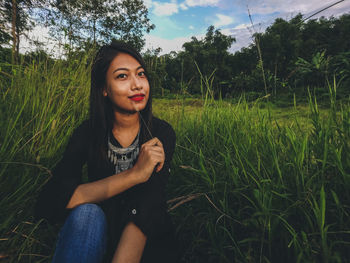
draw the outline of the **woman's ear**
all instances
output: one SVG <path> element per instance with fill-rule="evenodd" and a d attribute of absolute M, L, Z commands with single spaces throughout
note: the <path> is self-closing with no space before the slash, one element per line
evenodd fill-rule
<path fill-rule="evenodd" d="M 103 89 L 103 95 L 105 98 L 108 94 L 107 95 L 107 90 L 105 86 Z"/>

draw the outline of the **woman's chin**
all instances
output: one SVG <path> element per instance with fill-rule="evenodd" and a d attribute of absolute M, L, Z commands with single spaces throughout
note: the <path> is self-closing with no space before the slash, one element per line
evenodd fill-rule
<path fill-rule="evenodd" d="M 145 105 L 143 104 L 136 104 L 134 105 L 134 109 L 137 113 L 138 112 L 142 111 L 145 107 Z"/>
<path fill-rule="evenodd" d="M 141 104 L 134 104 L 130 107 L 120 107 L 116 106 L 114 107 L 114 111 L 124 114 L 129 114 L 127 115 L 134 114 L 143 110 L 144 108 L 145 110 L 146 105 L 139 103 Z"/>

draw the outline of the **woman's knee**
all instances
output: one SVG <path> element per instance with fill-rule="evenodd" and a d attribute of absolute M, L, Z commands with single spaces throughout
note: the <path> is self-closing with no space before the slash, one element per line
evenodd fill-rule
<path fill-rule="evenodd" d="M 101 262 L 102 259 L 105 252 L 107 239 L 107 225 L 105 215 L 102 209 L 97 204 L 83 204 L 72 209 L 63 226 L 59 234 L 54 257 L 53 262 Z"/>
<path fill-rule="evenodd" d="M 103 228 L 103 230 L 106 226 L 106 219 L 105 215 L 103 211 L 99 206 L 95 204 L 87 203 L 88 204 L 83 204 L 73 208 L 68 217 L 66 223 L 69 223 L 73 228 L 78 229 L 86 229 L 90 227 L 93 228 Z"/>

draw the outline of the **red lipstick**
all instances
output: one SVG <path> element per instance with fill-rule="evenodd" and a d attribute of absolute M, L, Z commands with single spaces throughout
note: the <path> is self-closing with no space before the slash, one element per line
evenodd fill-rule
<path fill-rule="evenodd" d="M 144 99 L 145 95 L 143 94 L 136 94 L 130 97 L 129 98 L 134 101 L 142 101 Z"/>

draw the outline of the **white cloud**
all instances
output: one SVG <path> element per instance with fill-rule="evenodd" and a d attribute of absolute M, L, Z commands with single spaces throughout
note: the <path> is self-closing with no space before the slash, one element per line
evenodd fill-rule
<path fill-rule="evenodd" d="M 225 15 L 221 14 L 216 14 L 216 16 L 218 20 L 214 22 L 214 26 L 217 27 L 219 27 L 229 25 L 233 23 L 234 19 L 230 16 Z"/>
<path fill-rule="evenodd" d="M 186 42 L 190 41 L 192 39 L 189 37 L 179 37 L 171 40 L 151 35 L 146 35 L 145 37 L 146 43 L 144 49 L 144 50 L 151 49 L 155 49 L 159 47 L 163 48 L 162 49 L 161 55 L 164 54 L 170 53 L 172 51 L 178 51 L 182 50 L 182 45 Z"/>
<path fill-rule="evenodd" d="M 174 30 L 182 30 L 175 22 L 177 21 L 172 21 L 170 15 L 174 14 L 195 6 L 214 6 L 222 10 L 229 10 L 233 13 L 233 8 L 242 14 L 247 14 L 246 6 L 247 2 L 251 13 L 253 15 L 254 29 L 251 26 L 249 22 L 242 20 L 240 25 L 226 27 L 229 22 L 229 18 L 224 19 L 224 17 L 212 16 L 222 26 L 226 24 L 225 29 L 220 30 L 223 34 L 235 37 L 237 42 L 233 43 L 229 51 L 234 52 L 252 43 L 252 35 L 255 31 L 262 32 L 266 29 L 266 27 L 272 24 L 275 18 L 280 17 L 287 20 L 294 16 L 300 11 L 306 17 L 327 6 L 335 2 L 337 0 L 306 0 L 229 0 L 164 0 L 168 2 L 163 3 L 158 0 L 144 0 L 145 5 L 156 15 L 163 16 L 158 18 L 157 30 L 162 34 L 169 36 L 169 31 Z M 169 40 L 159 37 L 149 35 L 145 35 L 146 41 L 146 48 L 155 48 L 160 47 L 163 49 L 162 54 L 168 53 L 173 50 L 178 51 L 182 49 L 183 42 L 191 41 L 191 37 L 180 37 Z M 57 42 L 51 41 L 48 38 L 47 28 L 40 27 L 36 27 L 30 34 L 32 39 L 37 39 L 43 42 L 45 49 L 56 54 L 60 53 Z M 346 0 L 322 12 L 313 18 L 324 16 L 328 17 L 332 15 L 337 16 L 350 11 L 350 1 Z M 34 49 L 33 45 L 22 37 L 20 45 L 21 52 L 26 52 Z M 186 27 L 190 29 L 193 34 L 196 34 L 197 27 L 193 29 L 190 23 Z M 190 15 L 195 19 L 199 19 L 200 13 Z M 235 21 L 239 17 L 237 13 L 235 17 Z M 204 36 L 195 36 L 199 39 Z M 210 22 L 212 25 L 215 21 L 211 20 Z M 262 14 L 262 16 L 257 15 Z"/>
<path fill-rule="evenodd" d="M 227 35 L 232 35 L 233 29 L 229 28 L 225 28 L 227 29 L 220 29 L 220 32 L 223 34 L 229 36 Z"/>
<path fill-rule="evenodd" d="M 318 18 L 322 16 L 328 17 L 332 16 L 337 17 L 345 13 L 349 13 L 350 11 L 350 1 L 344 1 L 320 13 L 313 17 L 311 18 L 314 19 Z M 313 12 L 306 12 L 304 16 L 305 18 L 326 7 L 329 5 L 323 4 L 325 5 L 323 5 L 315 10 L 310 10 Z"/>
<path fill-rule="evenodd" d="M 145 5 L 149 10 L 152 6 L 152 0 L 145 0 L 143 1 Z"/>
<path fill-rule="evenodd" d="M 241 48 L 246 47 L 253 43 L 252 35 L 251 34 L 248 30 L 244 30 L 244 31 L 232 33 L 231 36 L 235 37 L 236 41 L 236 42 L 233 43 L 229 50 L 231 53 L 235 53 L 237 51 L 241 50 Z"/>
<path fill-rule="evenodd" d="M 271 0 L 258 0 L 259 3 L 264 2 L 265 4 L 265 11 L 267 11 L 267 7 L 274 11 L 279 13 L 271 16 L 264 21 L 254 21 L 254 27 L 253 29 L 250 23 L 237 25 L 235 28 L 222 30 L 220 31 L 226 35 L 230 35 L 236 38 L 236 42 L 231 46 L 230 51 L 233 53 L 240 50 L 242 47 L 246 47 L 253 42 L 252 34 L 257 31 L 260 32 L 264 32 L 268 26 L 274 23 L 275 18 L 280 17 L 284 19 L 288 20 L 300 12 L 306 17 L 313 14 L 318 11 L 330 4 L 334 3 L 334 1 L 326 1 L 320 5 L 320 1 L 316 0 L 310 0 L 306 3 L 305 1 L 297 0 L 293 1 L 287 0 L 283 1 Z M 346 13 L 350 12 L 350 1 L 347 0 L 335 6 L 328 9 L 313 17 L 315 19 L 323 16 L 327 17 L 334 16 L 336 17 Z M 257 0 L 248 0 L 251 2 Z M 250 11 L 254 10 L 253 6 Z M 253 5 L 259 5 L 257 3 Z M 273 3 L 275 5 L 273 8 Z"/>
<path fill-rule="evenodd" d="M 154 10 L 153 8 L 153 13 L 158 16 L 170 16 L 175 13 L 178 13 L 178 6 L 175 2 L 167 3 L 153 2 Z"/>
<path fill-rule="evenodd" d="M 232 29 L 237 29 L 235 30 L 241 29 L 245 29 L 250 27 L 252 25 L 250 24 L 241 24 L 236 26 Z"/>
<path fill-rule="evenodd" d="M 184 3 L 182 3 L 178 6 L 183 10 L 187 10 L 188 8 L 188 6 Z"/>
<path fill-rule="evenodd" d="M 247 5 L 250 10 L 251 14 L 270 14 L 276 12 L 289 12 L 287 13 L 296 12 L 296 13 L 300 12 L 303 14 L 312 12 L 315 10 L 319 10 L 332 4 L 336 1 L 332 0 L 326 0 L 322 1 L 316 0 L 307 0 L 309 1 L 301 0 L 282 0 L 284 1 L 276 0 L 247 0 Z M 328 11 L 332 10 L 341 9 L 350 9 L 350 1 L 345 1 L 328 9 Z"/>
<path fill-rule="evenodd" d="M 225 35 L 228 36 L 234 37 L 237 41 L 233 43 L 229 49 L 229 52 L 234 53 L 239 50 L 243 47 L 247 47 L 249 44 L 253 43 L 252 33 L 249 28 L 243 27 L 239 28 L 229 28 L 221 29 L 220 32 Z"/>
<path fill-rule="evenodd" d="M 186 42 L 191 41 L 191 37 L 180 37 L 172 39 L 171 40 L 158 37 L 151 35 L 145 35 L 146 42 L 144 50 L 151 49 L 155 49 L 161 46 L 162 50 L 161 55 L 170 53 L 172 50 L 177 52 L 183 50 L 182 45 Z M 236 42 L 233 43 L 229 50 L 229 51 L 233 53 L 240 50 L 243 46 L 244 48 L 253 42 L 252 35 L 253 34 L 250 24 L 246 25 L 247 27 L 243 25 L 236 26 L 236 28 L 231 28 L 221 29 L 220 32 L 226 35 L 236 38 Z M 205 36 L 205 34 L 199 34 L 194 36 L 199 40 L 203 39 Z M 263 24 L 264 30 L 267 25 Z"/>
<path fill-rule="evenodd" d="M 148 34 L 148 35 L 145 36 L 146 43 L 144 49 L 144 50 L 151 49 L 155 49 L 159 47 L 163 48 L 162 49 L 161 55 L 170 53 L 171 51 L 175 51 L 177 52 L 183 50 L 182 45 L 186 42 L 190 42 L 192 37 L 192 36 L 184 37 L 180 37 L 172 39 L 166 39 Z M 199 34 L 194 36 L 195 37 L 200 40 L 204 38 L 206 36 L 203 34 Z"/>
<path fill-rule="evenodd" d="M 251 14 L 260 12 L 267 15 L 271 11 L 277 13 L 263 21 L 255 21 L 253 16 L 254 25 L 253 29 L 250 23 L 242 24 L 238 25 L 231 29 L 225 29 L 220 31 L 226 35 L 230 35 L 236 38 L 236 42 L 231 46 L 230 51 L 233 53 L 250 44 L 253 43 L 252 34 L 255 32 L 264 32 L 268 26 L 272 25 L 276 17 L 281 17 L 284 19 L 288 20 L 300 12 L 304 15 L 305 18 L 335 2 L 333 1 L 326 1 L 322 4 L 317 0 L 308 0 L 308 2 L 301 0 L 290 1 L 290 0 L 281 1 L 273 0 L 247 0 L 253 3 L 249 6 Z M 337 17 L 345 13 L 350 12 L 350 1 L 347 0 L 339 4 L 328 9 L 313 17 L 315 19 L 323 16 L 328 17 L 333 16 Z"/>
<path fill-rule="evenodd" d="M 191 7 L 198 6 L 217 6 L 219 4 L 220 0 L 185 0 L 185 2 L 184 2 L 187 6 Z"/>
<path fill-rule="evenodd" d="M 250 23 L 244 24 L 240 24 L 232 28 L 229 28 L 221 30 L 222 34 L 229 35 L 235 38 L 237 40 L 232 45 L 229 50 L 229 51 L 233 53 L 240 50 L 241 48 L 246 47 L 253 43 L 253 34 L 257 32 L 264 32 L 268 26 L 269 26 L 273 23 L 274 19 L 275 18 L 271 18 L 271 19 L 254 24 L 254 28 Z"/>

